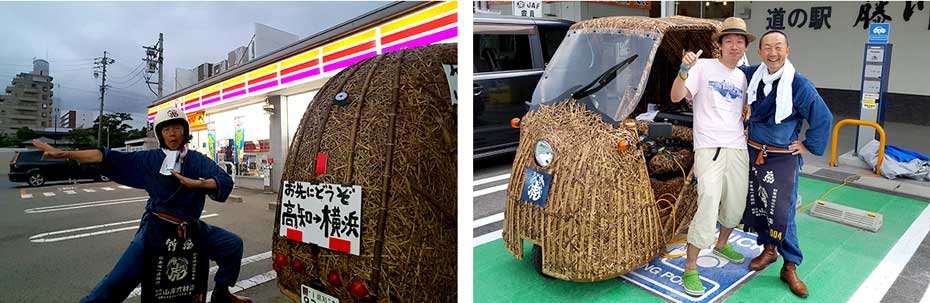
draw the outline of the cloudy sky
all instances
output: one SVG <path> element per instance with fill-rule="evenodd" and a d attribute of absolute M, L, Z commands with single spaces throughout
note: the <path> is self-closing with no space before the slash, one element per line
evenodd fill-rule
<path fill-rule="evenodd" d="M 215 62 L 225 59 L 229 51 L 248 44 L 254 32 L 254 23 L 261 23 L 297 35 L 302 39 L 389 3 L 387 2 L 75 2 L 0 2 L 0 23 L 3 29 L 0 45 L 0 88 L 8 85 L 18 72 L 31 72 L 33 57 L 50 61 L 50 74 L 53 78 L 55 97 L 62 112 L 69 110 L 99 110 L 99 90 L 100 80 L 93 77 L 94 58 L 101 57 L 105 50 L 117 62 L 108 67 L 108 84 L 113 87 L 107 93 L 104 110 L 110 112 L 128 112 L 134 115 L 134 128 L 144 124 L 146 106 L 155 99 L 142 77 L 143 45 L 152 46 L 157 42 L 159 32 L 165 36 L 165 95 L 174 91 L 174 72 L 177 67 L 190 69 L 205 62 Z M 152 81 L 158 81 L 156 73 Z"/>

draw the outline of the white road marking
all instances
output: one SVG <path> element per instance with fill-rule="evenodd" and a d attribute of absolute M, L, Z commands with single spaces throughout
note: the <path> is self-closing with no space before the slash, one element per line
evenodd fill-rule
<path fill-rule="evenodd" d="M 23 211 L 26 213 L 39 213 L 68 210 L 91 207 L 95 207 L 118 204 L 142 202 L 147 201 L 148 197 L 134 197 L 132 198 L 127 198 L 108 200 L 87 202 L 72 204 L 42 207 L 27 209 Z"/>
<path fill-rule="evenodd" d="M 501 180 L 509 179 L 511 175 L 510 173 L 502 175 L 494 176 L 483 179 L 473 181 L 472 186 L 477 186 Z"/>
<path fill-rule="evenodd" d="M 267 259 L 270 259 L 272 254 L 271 251 L 266 252 L 244 258 L 241 261 L 240 267 L 256 262 Z M 136 287 L 131 293 L 127 299 L 141 295 L 141 287 Z M 218 271 L 218 266 L 214 266 L 209 269 L 209 274 L 214 274 Z"/>
<path fill-rule="evenodd" d="M 100 189 L 107 191 L 111 191 L 115 190 L 114 188 L 110 187 L 103 187 Z"/>
<path fill-rule="evenodd" d="M 21 198 L 24 199 L 28 199 L 33 197 L 33 194 L 21 194 Z"/>
<path fill-rule="evenodd" d="M 475 220 L 474 219 L 473 228 L 477 228 L 486 225 L 496 222 L 501 221 L 504 219 L 504 213 L 502 212 L 497 214 L 496 214 Z"/>
<path fill-rule="evenodd" d="M 77 193 L 73 190 L 64 190 L 66 191 L 62 191 L 65 193 L 71 195 L 75 194 Z"/>
<path fill-rule="evenodd" d="M 131 221 L 126 221 L 93 226 L 57 231 L 35 235 L 29 238 L 31 242 L 44 243 L 61 241 L 87 237 L 108 234 L 122 231 L 138 229 L 138 225 L 134 226 L 112 229 L 104 230 L 88 233 L 79 234 L 68 236 L 52 238 L 45 238 L 47 236 L 74 232 L 115 226 L 133 223 L 139 223 L 141 220 L 129 220 Z M 202 219 L 218 216 L 220 214 L 212 214 L 201 216 Z"/>
<path fill-rule="evenodd" d="M 51 192 L 44 192 L 43 195 L 47 197 L 53 196 L 57 195 L 55 193 Z"/>
<path fill-rule="evenodd" d="M 252 277 L 238 282 L 233 286 L 229 288 L 229 293 L 236 293 L 244 290 L 267 282 L 276 279 L 276 273 L 272 270 Z M 207 293 L 207 302 L 211 302 L 212 290 Z"/>
<path fill-rule="evenodd" d="M 925 292 L 920 302 L 921 303 L 930 303 L 930 286 L 927 287 L 929 288 Z"/>
<path fill-rule="evenodd" d="M 81 189 L 85 192 L 87 192 L 92 193 L 97 191 L 93 189 L 92 189 Z"/>
<path fill-rule="evenodd" d="M 476 191 L 473 192 L 473 197 L 476 198 L 485 195 L 500 191 L 506 190 L 508 185 L 509 184 L 503 184 L 501 185 L 492 187 Z"/>
<path fill-rule="evenodd" d="M 917 217 L 906 231 L 870 275 L 860 286 L 848 302 L 879 302 L 890 288 L 919 246 L 924 238 L 930 230 L 930 207 L 926 207 L 921 214 Z M 925 295 L 923 299 L 927 299 Z"/>
<path fill-rule="evenodd" d="M 131 189 L 133 188 L 128 186 L 122 185 L 118 186 L 119 188 L 124 189 Z"/>
<path fill-rule="evenodd" d="M 498 230 L 493 232 L 479 236 L 474 238 L 474 243 L 473 247 L 476 247 L 498 239 L 502 238 L 502 230 Z"/>

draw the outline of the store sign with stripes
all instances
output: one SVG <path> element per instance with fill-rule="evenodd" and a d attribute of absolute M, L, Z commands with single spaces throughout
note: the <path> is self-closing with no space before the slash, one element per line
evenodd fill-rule
<path fill-rule="evenodd" d="M 457 1 L 440 2 L 440 3 L 388 21 L 377 26 L 363 30 L 345 38 L 256 69 L 229 79 L 222 82 L 150 108 L 148 112 L 148 121 L 152 122 L 158 110 L 171 106 L 180 108 L 187 112 L 205 109 L 251 96 L 297 85 L 330 76 L 346 67 L 363 60 L 380 54 L 437 43 L 454 42 L 457 37 Z"/>

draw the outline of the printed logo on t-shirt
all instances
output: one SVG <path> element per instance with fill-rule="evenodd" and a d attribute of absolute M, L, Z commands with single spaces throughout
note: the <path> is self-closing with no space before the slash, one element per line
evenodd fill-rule
<path fill-rule="evenodd" d="M 726 98 L 735 100 L 743 98 L 743 92 L 739 87 L 725 81 L 708 81 L 708 85 L 712 88 L 723 97 Z"/>

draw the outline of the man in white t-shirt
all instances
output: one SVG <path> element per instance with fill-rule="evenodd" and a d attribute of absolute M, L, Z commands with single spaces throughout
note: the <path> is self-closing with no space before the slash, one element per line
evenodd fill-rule
<path fill-rule="evenodd" d="M 739 18 L 732 17 L 725 20 L 721 30 L 711 37 L 720 47 L 721 55 L 719 59 L 698 59 L 703 51 L 696 53 L 688 52 L 684 54 L 678 75 L 674 81 L 671 93 L 671 100 L 678 103 L 683 97 L 693 102 L 694 114 L 694 142 L 695 160 L 693 169 L 697 181 L 698 207 L 689 227 L 688 236 L 687 261 L 682 275 L 685 292 L 693 296 L 703 296 L 704 288 L 697 270 L 697 258 L 701 249 L 713 248 L 715 254 L 737 264 L 745 261 L 744 256 L 734 250 L 727 240 L 734 227 L 739 224 L 745 208 L 748 189 L 749 158 L 742 120 L 742 115 L 747 96 L 746 91 L 748 83 L 745 76 L 737 66 L 744 55 L 749 43 L 755 40 L 754 36 L 746 32 L 745 22 Z M 715 226 L 720 222 L 719 236 L 714 240 Z"/>

